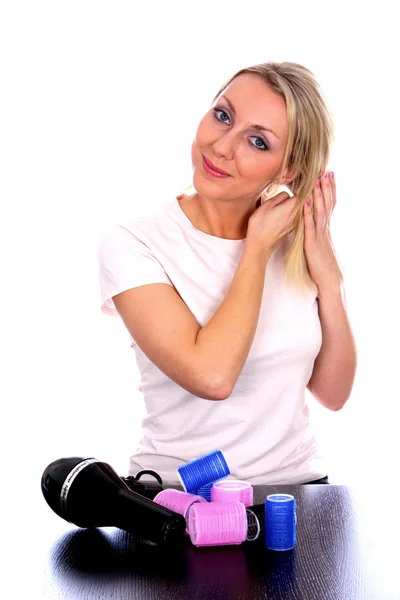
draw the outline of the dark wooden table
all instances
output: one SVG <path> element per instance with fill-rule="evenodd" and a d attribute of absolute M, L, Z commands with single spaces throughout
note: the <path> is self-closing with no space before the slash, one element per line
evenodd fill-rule
<path fill-rule="evenodd" d="M 312 485 L 308 486 L 255 486 L 254 503 L 262 503 L 268 494 L 278 492 L 290 493 L 297 499 L 297 543 L 293 551 L 275 552 L 266 549 L 262 540 L 237 546 L 205 547 L 196 548 L 189 540 L 180 550 L 166 549 L 136 538 L 117 528 L 81 529 L 64 521 L 50 510 L 42 497 L 36 516 L 20 545 L 22 558 L 24 549 L 29 548 L 29 565 L 34 568 L 34 577 L 29 581 L 21 565 L 20 576 L 14 583 L 15 598 L 28 598 L 24 590 L 29 590 L 29 598 L 91 600 L 137 599 L 178 600 L 256 600 L 260 599 L 309 600 L 400 600 L 400 553 L 398 545 L 400 531 L 397 498 L 391 496 L 390 491 L 378 492 L 375 486 L 363 489 L 331 485 Z"/>

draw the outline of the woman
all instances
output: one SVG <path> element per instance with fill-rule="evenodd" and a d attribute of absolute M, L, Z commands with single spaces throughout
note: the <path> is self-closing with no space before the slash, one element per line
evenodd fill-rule
<path fill-rule="evenodd" d="M 344 306 L 343 277 L 334 253 L 328 225 L 337 198 L 333 173 L 326 172 L 333 130 L 330 115 L 313 73 L 299 64 L 271 62 L 240 70 L 222 87 L 199 125 L 192 145 L 193 195 L 182 195 L 134 221 L 111 227 L 100 240 L 99 255 L 102 312 L 122 317 L 135 351 L 146 409 L 139 446 L 130 460 L 130 475 L 142 469 L 155 469 L 167 483 L 179 483 L 176 470 L 181 464 L 218 448 L 224 452 L 232 477 L 256 484 L 328 483 L 327 470 L 309 426 L 309 411 L 305 398 L 306 386 L 319 402 L 331 410 L 340 410 L 350 396 L 356 369 L 356 349 Z M 292 194 L 277 192 L 284 185 Z"/>

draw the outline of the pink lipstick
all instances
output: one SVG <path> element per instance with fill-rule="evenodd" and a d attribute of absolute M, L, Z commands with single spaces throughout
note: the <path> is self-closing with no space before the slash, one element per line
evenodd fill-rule
<path fill-rule="evenodd" d="M 217 178 L 225 178 L 230 177 L 232 176 L 225 172 L 218 169 L 203 156 L 203 169 L 204 169 L 206 173 Z"/>

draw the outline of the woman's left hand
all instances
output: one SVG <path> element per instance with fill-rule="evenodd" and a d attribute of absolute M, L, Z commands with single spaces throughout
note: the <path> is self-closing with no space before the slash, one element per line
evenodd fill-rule
<path fill-rule="evenodd" d="M 319 293 L 339 289 L 343 280 L 343 276 L 336 257 L 330 234 L 330 221 L 333 210 L 336 204 L 336 184 L 331 172 L 327 172 L 317 181 L 313 190 L 314 208 L 314 216 L 311 209 L 311 205 L 304 204 L 304 249 L 306 258 L 311 276 L 318 288 Z"/>

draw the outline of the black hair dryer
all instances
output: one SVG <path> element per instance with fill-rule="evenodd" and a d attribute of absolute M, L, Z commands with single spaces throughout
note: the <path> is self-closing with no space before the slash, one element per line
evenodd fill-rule
<path fill-rule="evenodd" d="M 164 489 L 162 479 L 159 474 L 152 470 L 142 470 L 134 476 L 122 477 L 121 478 L 127 485 L 131 489 L 139 494 L 151 499 L 154 499 L 155 496 Z M 142 475 L 148 475 L 152 476 L 155 480 L 141 480 Z"/>
<path fill-rule="evenodd" d="M 114 470 L 109 464 L 92 458 L 70 457 L 56 460 L 47 467 L 42 475 L 41 486 L 45 499 L 54 512 L 64 519 L 80 527 L 101 527 L 114 526 L 150 541 L 161 544 L 174 544 L 183 540 L 185 534 L 186 522 L 183 516 L 168 509 L 133 491 Z M 134 481 L 129 482 L 134 486 Z"/>

